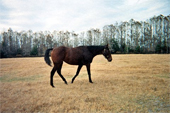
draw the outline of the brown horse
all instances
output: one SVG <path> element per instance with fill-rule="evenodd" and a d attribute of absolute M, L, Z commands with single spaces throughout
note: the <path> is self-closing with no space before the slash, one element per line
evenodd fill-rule
<path fill-rule="evenodd" d="M 56 70 L 57 72 L 62 79 L 65 83 L 66 85 L 67 83 L 66 79 L 62 76 L 61 71 L 62 66 L 63 62 L 64 61 L 69 64 L 74 65 L 78 65 L 78 68 L 76 74 L 72 79 L 72 83 L 73 83 L 75 79 L 78 75 L 83 65 L 86 65 L 87 70 L 89 78 L 89 82 L 92 83 L 90 69 L 90 64 L 91 64 L 93 59 L 96 55 L 103 54 L 106 59 L 110 62 L 112 61 L 112 57 L 108 47 L 108 45 L 104 46 L 81 46 L 73 48 L 70 48 L 62 46 L 61 47 L 48 49 L 46 51 L 45 56 L 44 58 L 46 63 L 50 66 L 51 66 L 51 62 L 49 58 L 49 53 L 52 49 L 51 56 L 52 60 L 54 64 L 54 66 L 51 72 L 50 83 L 51 86 L 54 87 L 53 82 L 53 77 Z"/>

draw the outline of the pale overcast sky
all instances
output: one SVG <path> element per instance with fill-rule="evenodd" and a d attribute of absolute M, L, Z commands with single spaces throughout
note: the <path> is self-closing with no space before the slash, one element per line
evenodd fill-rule
<path fill-rule="evenodd" d="M 51 32 L 55 30 L 73 31 L 77 32 L 86 31 L 92 28 L 98 28 L 102 29 L 104 25 L 114 24 L 115 22 L 128 21 L 132 18 L 139 21 L 144 21 L 154 16 L 154 15 L 158 16 L 158 15 L 162 14 L 166 16 L 170 14 L 170 0 L 0 0 L 0 31 L 6 30 L 10 27 L 15 31 L 27 30 L 31 29 L 34 32 L 39 31 L 43 31 L 47 30 Z"/>

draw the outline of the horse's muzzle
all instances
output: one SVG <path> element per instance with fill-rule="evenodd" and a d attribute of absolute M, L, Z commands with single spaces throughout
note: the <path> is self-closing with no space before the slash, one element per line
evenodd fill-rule
<path fill-rule="evenodd" d="M 108 58 L 108 61 L 111 62 L 112 60 L 112 58 Z"/>

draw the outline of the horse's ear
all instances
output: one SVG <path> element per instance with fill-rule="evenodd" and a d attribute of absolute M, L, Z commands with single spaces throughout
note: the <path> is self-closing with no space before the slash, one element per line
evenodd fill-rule
<path fill-rule="evenodd" d="M 107 48 L 108 48 L 108 44 L 104 47 Z"/>

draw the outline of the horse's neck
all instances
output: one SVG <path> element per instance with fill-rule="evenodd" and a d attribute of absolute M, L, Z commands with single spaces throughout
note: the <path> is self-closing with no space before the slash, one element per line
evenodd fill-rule
<path fill-rule="evenodd" d="M 104 46 L 89 46 L 87 47 L 88 49 L 93 55 L 94 56 L 101 54 L 102 54 L 103 49 L 104 51 Z"/>

